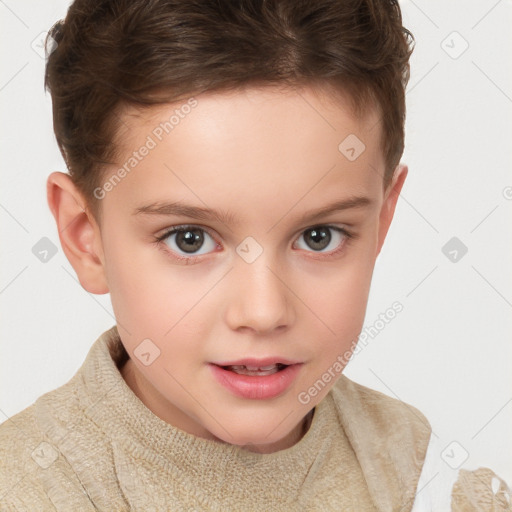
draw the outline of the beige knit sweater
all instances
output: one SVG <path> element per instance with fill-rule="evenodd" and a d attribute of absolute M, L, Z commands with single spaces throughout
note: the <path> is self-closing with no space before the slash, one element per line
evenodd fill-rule
<path fill-rule="evenodd" d="M 412 509 L 430 436 L 430 426 L 421 413 L 410 406 L 357 384 L 342 376 L 328 395 L 317 406 L 309 429 L 302 439 L 290 448 L 270 454 L 248 452 L 238 447 L 193 436 L 165 422 L 151 412 L 129 388 L 118 370 L 124 351 L 115 325 L 99 337 L 90 350 L 82 366 L 68 383 L 42 396 L 33 404 L 0 425 L 0 511 L 7 511 L 231 511 L 408 511 Z M 467 499 L 471 494 L 473 473 L 464 473 L 471 483 L 465 492 L 463 480 L 457 481 L 458 503 L 453 510 L 464 512 L 475 510 L 494 511 L 508 510 L 504 482 L 499 493 L 478 489 L 488 508 L 468 508 Z M 479 483 L 496 476 L 491 472 L 488 476 L 476 475 Z"/>

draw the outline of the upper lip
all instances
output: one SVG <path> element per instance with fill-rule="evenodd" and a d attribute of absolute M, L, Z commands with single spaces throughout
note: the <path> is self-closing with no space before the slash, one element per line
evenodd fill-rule
<path fill-rule="evenodd" d="M 269 366 L 275 364 L 291 365 L 300 363 L 302 362 L 278 356 L 269 356 L 271 357 L 259 358 L 246 358 L 237 360 L 220 362 L 213 362 L 212 364 L 219 366 L 245 366 L 260 367 Z"/>

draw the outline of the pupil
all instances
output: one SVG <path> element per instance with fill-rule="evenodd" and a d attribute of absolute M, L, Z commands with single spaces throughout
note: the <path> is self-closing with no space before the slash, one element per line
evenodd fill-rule
<path fill-rule="evenodd" d="M 179 248 L 186 252 L 192 253 L 198 250 L 201 246 L 203 242 L 204 238 L 200 230 L 189 230 L 182 230 L 177 233 L 176 242 Z"/>
<path fill-rule="evenodd" d="M 330 229 L 323 227 L 319 228 L 313 228 L 308 231 L 313 242 L 313 244 L 309 243 L 307 244 L 313 249 L 323 249 L 328 246 L 331 240 Z"/>

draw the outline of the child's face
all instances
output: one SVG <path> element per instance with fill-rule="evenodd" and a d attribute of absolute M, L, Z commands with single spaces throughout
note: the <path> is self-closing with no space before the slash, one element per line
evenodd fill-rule
<path fill-rule="evenodd" d="M 335 382 L 362 328 L 375 260 L 386 234 L 407 169 L 403 166 L 392 185 L 395 195 L 383 190 L 384 159 L 380 148 L 380 125 L 376 111 L 364 120 L 353 119 L 344 101 L 330 102 L 308 88 L 298 91 L 265 88 L 236 93 L 199 95 L 193 107 L 180 108 L 186 101 L 169 106 L 158 106 L 142 113 L 131 109 L 124 114 L 125 131 L 119 133 L 126 155 L 106 174 L 108 180 L 137 150 L 137 160 L 126 166 L 131 171 L 103 195 L 101 237 L 95 225 L 98 270 L 107 282 L 120 335 L 131 359 L 122 372 L 138 396 L 157 416 L 194 435 L 240 445 L 260 445 L 260 451 L 274 451 L 294 444 L 304 416 L 323 399 Z M 262 398 L 241 396 L 221 383 L 212 363 L 231 362 L 246 358 L 268 358 L 299 363 L 284 390 L 271 384 Z M 355 198 L 364 198 L 357 205 L 308 219 L 312 211 Z M 150 206 L 179 202 L 183 207 L 181 215 L 143 213 Z M 186 212 L 186 206 L 227 213 L 230 218 L 197 217 Z M 154 240 L 177 225 L 193 226 L 193 231 L 171 234 L 158 245 Z M 330 370 L 331 378 L 318 393 L 308 391 Z M 340 151 L 339 146 L 352 133 L 366 145 L 364 151 L 349 138 Z M 172 131 L 159 129 L 174 114 Z M 242 390 L 244 379 L 229 371 Z M 334 228 L 345 229 L 355 236 L 351 239 Z M 257 393 L 259 388 L 249 385 L 247 393 Z"/>

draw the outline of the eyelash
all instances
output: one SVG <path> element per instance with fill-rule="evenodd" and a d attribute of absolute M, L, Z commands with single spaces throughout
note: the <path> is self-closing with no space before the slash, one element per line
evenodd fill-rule
<path fill-rule="evenodd" d="M 185 261 L 188 264 L 193 264 L 198 260 L 207 255 L 206 254 L 195 256 L 182 256 L 172 251 L 172 255 L 170 255 L 170 249 L 164 247 L 164 241 L 173 234 L 179 231 L 185 231 L 190 228 L 202 230 L 206 233 L 218 244 L 218 243 L 210 230 L 204 227 L 196 225 L 185 224 L 174 226 L 162 234 L 154 238 L 154 243 L 160 248 L 169 256 L 174 259 Z M 352 240 L 358 239 L 359 235 L 349 230 L 328 224 L 316 224 L 303 230 L 300 234 L 301 237 L 305 232 L 314 228 L 329 228 L 342 234 L 345 238 L 337 249 L 327 253 L 315 253 L 313 250 L 313 254 L 317 254 L 317 256 L 312 256 L 313 259 L 321 259 L 333 257 L 345 249 L 345 246 Z"/>

